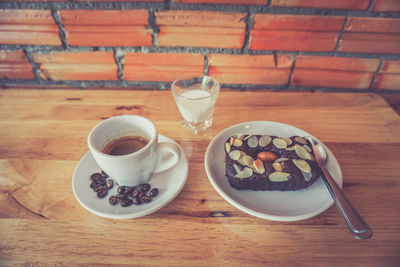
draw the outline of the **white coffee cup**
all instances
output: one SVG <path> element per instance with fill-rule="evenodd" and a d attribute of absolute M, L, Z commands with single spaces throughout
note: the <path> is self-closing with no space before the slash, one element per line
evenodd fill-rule
<path fill-rule="evenodd" d="M 158 133 L 156 127 L 152 121 L 146 118 L 135 115 L 122 115 L 109 118 L 96 125 L 90 132 L 87 139 L 88 145 L 92 155 L 99 167 L 120 185 L 134 186 L 145 183 L 151 177 L 152 173 L 156 173 L 164 171 L 174 166 L 178 163 L 180 156 L 180 148 L 174 143 L 166 142 L 158 143 Z M 111 155 L 103 153 L 104 147 L 112 141 L 125 136 L 139 136 L 146 137 L 149 141 L 144 147 L 137 151 L 126 155 Z"/>

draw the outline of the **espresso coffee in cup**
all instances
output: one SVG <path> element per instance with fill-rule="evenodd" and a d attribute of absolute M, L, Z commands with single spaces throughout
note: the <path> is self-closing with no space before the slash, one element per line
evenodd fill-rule
<path fill-rule="evenodd" d="M 145 183 L 151 177 L 152 173 L 156 173 L 164 171 L 174 166 L 178 163 L 180 156 L 180 149 L 177 144 L 169 142 L 158 142 L 158 133 L 157 129 L 152 121 L 141 116 L 133 115 L 122 115 L 109 118 L 101 122 L 92 129 L 88 136 L 88 145 L 92 155 L 98 166 L 120 185 L 134 186 Z"/>
<path fill-rule="evenodd" d="M 114 156 L 130 154 L 138 151 L 144 147 L 149 143 L 149 139 L 145 137 L 141 136 L 133 135 L 134 136 L 129 135 L 131 136 L 125 136 L 115 139 L 111 141 L 108 144 L 107 143 L 103 149 L 103 153 L 110 155 L 116 155 Z"/>

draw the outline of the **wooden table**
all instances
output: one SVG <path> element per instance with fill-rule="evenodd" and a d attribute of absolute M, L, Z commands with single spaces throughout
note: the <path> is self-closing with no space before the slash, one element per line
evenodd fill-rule
<path fill-rule="evenodd" d="M 194 135 L 180 125 L 180 117 L 170 91 L 68 90 L 0 90 L 0 265 L 46 264 L 77 265 L 117 264 L 199 266 L 288 265 L 345 266 L 400 266 L 400 118 L 378 95 L 345 93 L 249 92 L 221 91 L 215 110 L 213 127 L 199 135 Z M 334 205 L 314 218 L 293 222 L 276 222 L 253 217 L 231 206 L 211 186 L 204 169 L 204 154 L 210 140 L 223 129 L 234 124 L 251 120 L 271 120 L 290 124 L 309 132 L 324 142 L 336 156 L 342 168 L 344 179 L 344 192 L 374 230 L 374 236 L 368 240 L 354 240 Z M 189 176 L 181 193 L 163 209 L 142 218 L 126 220 L 114 220 L 95 216 L 81 207 L 72 193 L 71 180 L 75 165 L 87 151 L 86 138 L 90 128 L 105 118 L 120 114 L 138 114 L 153 119 L 160 133 L 176 140 L 185 151 L 189 161 Z"/>

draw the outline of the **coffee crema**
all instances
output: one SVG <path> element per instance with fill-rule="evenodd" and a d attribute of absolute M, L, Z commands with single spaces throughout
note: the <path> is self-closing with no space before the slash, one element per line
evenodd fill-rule
<path fill-rule="evenodd" d="M 141 136 L 123 136 L 125 137 L 118 138 L 111 141 L 107 144 L 105 146 L 103 150 L 103 153 L 110 155 L 124 155 L 132 153 L 138 151 L 144 147 L 149 143 L 149 139 L 145 137 Z"/>

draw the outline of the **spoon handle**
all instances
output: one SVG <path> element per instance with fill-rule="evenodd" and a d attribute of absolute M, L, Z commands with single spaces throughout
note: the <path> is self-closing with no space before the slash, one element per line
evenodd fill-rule
<path fill-rule="evenodd" d="M 348 226 L 354 237 L 358 239 L 367 239 L 371 237 L 373 233 L 372 230 L 355 209 L 351 204 L 335 181 L 329 173 L 324 166 L 320 166 L 323 173 L 322 177 L 330 193 L 333 198 L 335 203 L 341 214 Z"/>

